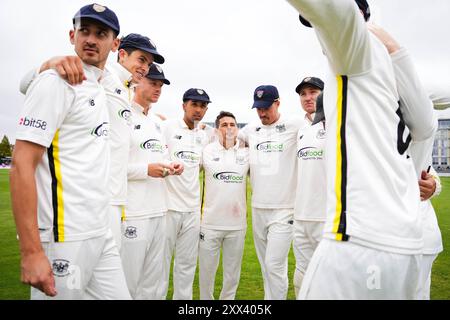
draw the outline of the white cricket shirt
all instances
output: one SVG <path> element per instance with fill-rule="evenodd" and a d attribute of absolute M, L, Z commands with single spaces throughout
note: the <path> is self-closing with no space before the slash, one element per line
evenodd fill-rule
<path fill-rule="evenodd" d="M 78 241 L 100 236 L 106 232 L 108 227 L 107 211 L 110 198 L 108 187 L 110 152 L 108 140 L 109 117 L 106 107 L 106 95 L 98 80 L 103 74 L 102 70 L 84 64 L 83 68 L 87 79 L 81 85 L 71 86 L 52 69 L 41 73 L 33 82 L 27 92 L 23 109 L 21 113 L 16 139 L 28 141 L 41 145 L 47 148 L 38 166 L 35 174 L 38 198 L 38 222 L 42 242 L 49 242 L 52 236 L 55 242 Z"/>
<path fill-rule="evenodd" d="M 169 195 L 168 200 L 168 209 L 173 211 L 184 212 L 192 212 L 199 211 L 200 207 L 200 195 L 199 172 L 203 148 L 212 141 L 215 135 L 214 129 L 210 127 L 189 129 L 183 119 L 171 119 L 163 122 L 162 128 L 164 137 L 168 147 L 170 161 L 181 162 L 184 166 L 184 172 L 179 176 L 168 176 L 166 179 Z"/>
<path fill-rule="evenodd" d="M 249 147 L 250 174 L 252 189 L 252 207 L 270 209 L 277 209 L 294 208 L 297 173 L 296 146 L 296 140 L 298 131 L 305 123 L 303 117 L 286 117 L 281 115 L 278 121 L 270 125 L 264 125 L 258 120 L 251 122 L 240 131 L 239 135 L 240 139 L 246 142 Z"/>
<path fill-rule="evenodd" d="M 125 220 L 140 218 L 155 217 L 164 215 L 167 210 L 167 190 L 165 178 L 156 178 L 148 176 L 148 164 L 153 163 L 168 163 L 167 147 L 161 131 L 161 119 L 150 111 L 147 116 L 143 112 L 143 108 L 138 104 L 133 102 L 131 110 L 132 114 L 133 128 L 131 136 L 128 167 L 128 190 L 127 203 L 125 209 Z"/>
<path fill-rule="evenodd" d="M 325 222 L 326 218 L 326 192 L 325 143 L 326 134 L 324 122 L 320 122 L 312 126 L 308 126 L 299 130 L 297 137 L 297 153 L 298 169 L 296 195 L 294 217 L 297 220 Z"/>
<path fill-rule="evenodd" d="M 324 231 L 325 237 L 339 240 L 347 240 L 380 250 L 404 254 L 421 254 L 423 245 L 422 231 L 419 207 L 419 190 L 412 162 L 407 156 L 406 152 L 409 142 L 408 131 L 399 112 L 399 97 L 392 62 L 384 45 L 370 33 L 354 0 L 333 1 L 329 0 L 289 0 L 313 26 L 323 50 L 329 61 L 331 72 L 325 81 L 327 85 L 324 91 L 324 104 L 327 128 L 326 150 L 327 192 L 327 219 Z"/>
<path fill-rule="evenodd" d="M 239 148 L 239 143 L 228 150 L 224 148 L 222 144 L 217 141 L 206 146 L 203 152 L 203 166 L 205 173 L 201 227 L 216 230 L 239 230 L 246 229 L 247 224 L 246 221 L 247 208 L 246 203 L 246 186 L 247 176 L 249 169 L 249 157 L 248 148 Z"/>
<path fill-rule="evenodd" d="M 131 114 L 130 107 L 134 94 L 134 90 L 130 88 L 131 74 L 121 65 L 115 62 L 107 64 L 106 69 L 110 72 L 109 76 L 104 78 L 101 83 L 104 87 L 107 95 L 107 104 L 110 121 L 110 137 L 111 159 L 111 170 L 109 186 L 111 197 L 111 205 L 125 205 L 127 198 L 127 168 L 131 128 Z"/>

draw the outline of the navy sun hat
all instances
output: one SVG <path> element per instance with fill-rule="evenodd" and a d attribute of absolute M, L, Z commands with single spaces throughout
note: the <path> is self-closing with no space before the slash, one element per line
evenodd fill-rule
<path fill-rule="evenodd" d="M 254 102 L 252 108 L 267 108 L 271 107 L 272 104 L 279 99 L 279 95 L 278 91 L 276 87 L 272 85 L 261 85 L 256 88 L 254 92 Z"/>
<path fill-rule="evenodd" d="M 170 81 L 167 79 L 165 77 L 164 73 L 162 69 L 159 65 L 153 63 L 150 67 L 149 71 L 146 76 L 149 79 L 155 80 L 159 80 L 163 81 L 164 84 L 169 85 L 170 85 Z"/>
<path fill-rule="evenodd" d="M 107 7 L 93 3 L 95 4 L 90 4 L 83 7 L 78 11 L 73 18 L 73 22 L 74 26 L 79 23 L 81 19 L 91 19 L 100 22 L 110 28 L 118 35 L 120 32 L 120 25 L 117 17 L 115 13 Z"/>
<path fill-rule="evenodd" d="M 163 64 L 165 60 L 163 56 L 158 52 L 156 46 L 153 41 L 149 38 L 145 36 L 136 33 L 132 33 L 124 37 L 122 37 L 119 49 L 130 48 L 135 48 L 149 53 L 153 55 L 155 62 L 159 64 Z"/>
<path fill-rule="evenodd" d="M 191 88 L 184 93 L 183 98 L 183 102 L 185 102 L 189 100 L 195 101 L 199 101 L 209 103 L 211 103 L 210 99 L 208 95 L 203 89 Z"/>
<path fill-rule="evenodd" d="M 298 84 L 295 90 L 299 95 L 301 90 L 304 86 L 309 85 L 315 87 L 321 90 L 325 89 L 324 88 L 324 83 L 320 78 L 314 77 L 306 77 L 300 82 L 302 83 Z"/>
<path fill-rule="evenodd" d="M 370 17 L 371 14 L 369 5 L 367 1 L 365 0 L 355 0 L 360 10 L 363 12 L 365 21 L 369 21 Z M 311 28 L 312 26 L 309 21 L 304 18 L 300 15 L 299 14 L 299 19 L 302 24 L 307 27 L 309 27 Z"/>

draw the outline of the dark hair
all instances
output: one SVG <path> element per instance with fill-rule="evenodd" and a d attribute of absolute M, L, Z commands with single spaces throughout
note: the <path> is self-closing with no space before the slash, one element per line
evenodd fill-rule
<path fill-rule="evenodd" d="M 221 111 L 217 117 L 215 121 L 215 124 L 216 128 L 219 128 L 220 119 L 221 119 L 225 117 L 230 117 L 234 119 L 237 124 L 237 122 L 235 116 L 230 112 L 225 111 Z"/>
<path fill-rule="evenodd" d="M 129 56 L 130 55 L 133 54 L 131 53 L 137 50 L 140 50 L 134 47 L 125 47 L 123 48 L 119 48 L 125 50 Z M 117 62 L 119 62 L 120 57 L 118 52 L 117 57 Z"/>

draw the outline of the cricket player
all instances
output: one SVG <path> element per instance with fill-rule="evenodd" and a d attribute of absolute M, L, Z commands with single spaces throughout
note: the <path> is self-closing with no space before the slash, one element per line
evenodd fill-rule
<path fill-rule="evenodd" d="M 175 251 L 173 274 L 174 300 L 192 300 L 192 288 L 197 263 L 200 227 L 200 192 L 199 175 L 202 153 L 205 146 L 210 143 L 215 136 L 214 129 L 210 127 L 200 123 L 206 113 L 210 99 L 205 90 L 192 87 L 183 94 L 183 105 L 184 115 L 183 119 L 164 120 L 162 127 L 163 136 L 168 146 L 170 161 L 180 161 L 184 167 L 184 173 L 180 176 L 168 176 L 166 181 L 169 193 L 168 202 L 168 210 L 166 224 L 166 241 L 165 268 L 162 297 L 166 297 L 168 288 L 170 268 L 173 254 Z"/>
<path fill-rule="evenodd" d="M 199 268 L 200 300 L 214 300 L 214 288 L 215 278 L 222 248 L 223 274 L 223 285 L 219 300 L 234 300 L 239 282 L 247 224 L 246 219 L 247 214 L 246 195 L 247 175 L 249 171 L 249 159 L 248 148 L 242 147 L 237 139 L 238 129 L 235 116 L 229 112 L 221 111 L 217 117 L 215 123 L 218 134 L 219 140 L 207 145 L 203 151 L 202 165 L 204 170 L 203 204 L 200 234 L 199 257 Z"/>
<path fill-rule="evenodd" d="M 152 64 L 149 72 L 136 88 L 136 92 L 131 110 L 132 114 L 133 130 L 131 135 L 130 150 L 128 166 L 128 196 L 122 224 L 122 247 L 121 254 L 124 270 L 131 296 L 135 299 L 160 300 L 160 282 L 163 271 L 166 228 L 167 198 L 167 189 L 164 179 L 168 174 L 181 174 L 183 170 L 183 165 L 175 163 L 169 163 L 166 144 L 161 131 L 162 120 L 151 111 L 152 105 L 158 101 L 163 85 L 170 85 L 159 65 Z"/>
<path fill-rule="evenodd" d="M 305 77 L 297 86 L 295 90 L 299 96 L 301 105 L 305 113 L 304 119 L 305 125 L 310 126 L 314 119 L 314 114 L 316 111 L 316 101 L 319 94 L 323 91 L 324 87 L 324 83 L 320 78 L 314 77 Z"/>
<path fill-rule="evenodd" d="M 164 59 L 158 52 L 155 45 L 150 38 L 135 33 L 131 33 L 121 39 L 118 52 L 117 63 L 107 63 L 106 68 L 108 75 L 101 79 L 101 84 L 106 89 L 108 109 L 110 121 L 109 142 L 111 150 L 109 190 L 111 194 L 110 213 L 110 225 L 119 250 L 121 246 L 121 221 L 124 211 L 127 195 L 127 167 L 131 129 L 130 108 L 136 86 L 147 73 L 153 61 L 163 63 Z M 21 81 L 21 92 L 26 93 L 28 87 L 38 73 L 50 69 L 55 70 L 72 85 L 82 83 L 84 76 L 78 56 L 65 56 L 51 59 L 45 62 L 37 72 L 33 70 Z"/>
<path fill-rule="evenodd" d="M 105 74 L 104 66 L 110 51 L 116 51 L 119 45 L 118 35 L 120 31 L 118 19 L 114 12 L 108 8 L 97 4 L 90 4 L 81 8 L 73 17 L 74 29 L 70 31 L 70 40 L 82 62 L 85 79 L 81 85 L 71 86 L 52 70 L 44 71 L 34 80 L 27 93 L 18 128 L 11 172 L 11 190 L 13 210 L 20 242 L 22 282 L 32 285 L 31 299 L 45 299 L 51 296 L 60 299 L 130 299 L 118 251 L 108 224 L 108 205 L 110 198 L 108 187 L 110 149 L 108 142 L 109 121 L 105 92 L 99 81 Z"/>
<path fill-rule="evenodd" d="M 423 240 L 419 207 L 420 195 L 413 164 L 406 152 L 411 139 L 398 104 L 399 98 L 392 62 L 384 45 L 369 32 L 365 22 L 370 18 L 370 10 L 366 0 L 344 0 L 340 1 L 322 0 L 291 0 L 289 1 L 314 28 L 331 67 L 330 76 L 325 80 L 327 87 L 324 91 L 324 106 L 327 124 L 326 150 L 327 198 L 327 216 L 323 238 L 316 250 L 308 267 L 299 295 L 299 299 L 416 299 L 418 291 Z M 431 110 L 424 111 L 421 129 L 409 128 L 421 140 L 432 137 L 435 125 Z"/>
<path fill-rule="evenodd" d="M 291 245 L 293 234 L 293 220 L 297 171 L 296 148 L 296 140 L 298 131 L 304 124 L 301 117 L 284 117 L 279 113 L 280 99 L 277 87 L 270 85 L 263 85 L 255 88 L 253 108 L 255 108 L 260 119 L 250 123 L 240 131 L 240 139 L 246 142 L 249 147 L 250 165 L 250 177 L 253 192 L 252 197 L 252 217 L 254 241 L 257 254 L 261 267 L 264 283 L 264 300 L 281 300 L 286 299 L 288 287 L 288 253 Z"/>
<path fill-rule="evenodd" d="M 297 187 L 294 211 L 294 235 L 293 246 L 296 263 L 293 282 L 296 296 L 297 298 L 306 271 L 312 256 L 322 238 L 326 217 L 326 174 L 325 161 L 326 153 L 325 146 L 326 130 L 325 115 L 323 109 L 323 94 L 320 94 L 317 98 L 316 104 L 315 117 L 311 125 L 300 129 L 297 136 L 297 158 L 298 164 Z"/>
<path fill-rule="evenodd" d="M 419 292 L 418 299 L 430 300 L 431 273 L 432 265 L 438 254 L 443 251 L 442 238 L 435 212 L 429 198 L 439 195 L 441 188 L 440 180 L 432 166 L 432 152 L 434 141 L 434 133 L 430 138 L 423 140 L 417 139 L 415 134 L 412 134 L 412 141 L 408 151 L 414 163 L 419 184 L 421 200 L 420 207 L 422 222 L 424 241 L 420 280 L 421 288 Z M 374 24 L 368 24 L 369 30 L 385 45 L 392 60 L 396 78 L 397 86 L 400 96 L 400 108 L 405 117 L 405 123 L 410 127 L 417 128 L 421 127 L 421 117 L 413 117 L 421 112 L 425 111 L 429 112 L 432 107 L 432 103 L 417 74 L 411 58 L 407 50 L 403 47 L 388 33 L 380 27 Z M 435 116 L 436 129 L 437 127 L 437 121 Z"/>

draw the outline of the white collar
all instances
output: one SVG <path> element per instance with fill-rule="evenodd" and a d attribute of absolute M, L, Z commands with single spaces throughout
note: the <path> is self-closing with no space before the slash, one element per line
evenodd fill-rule
<path fill-rule="evenodd" d="M 121 64 L 117 62 L 115 63 L 109 63 L 108 66 L 118 77 L 123 86 L 129 88 L 133 88 L 135 85 L 131 83 L 132 78 L 132 74 L 124 67 Z"/>

